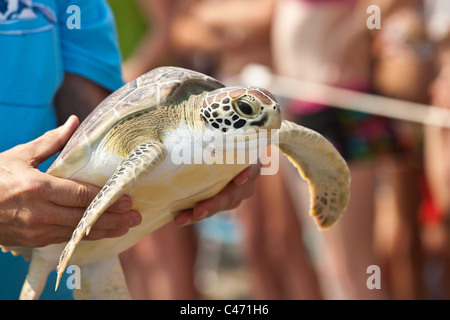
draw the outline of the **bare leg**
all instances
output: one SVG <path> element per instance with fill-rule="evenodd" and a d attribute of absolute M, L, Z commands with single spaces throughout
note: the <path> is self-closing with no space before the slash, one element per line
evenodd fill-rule
<path fill-rule="evenodd" d="M 238 209 L 238 216 L 242 219 L 246 232 L 244 247 L 245 247 L 246 257 L 254 286 L 254 298 L 259 299 L 321 299 L 322 297 L 317 277 L 303 242 L 301 227 L 287 190 L 282 179 L 282 175 L 279 173 L 272 176 L 261 176 L 258 180 L 253 198 L 244 201 Z"/>
<path fill-rule="evenodd" d="M 421 171 L 419 163 L 412 160 L 394 160 L 384 165 L 384 170 L 387 175 L 386 180 L 391 185 L 392 191 L 393 202 L 389 212 L 391 219 L 392 236 L 383 249 L 387 259 L 387 272 L 392 299 L 424 299 L 423 268 L 423 254 L 420 239 L 420 235 L 418 214 L 421 198 L 418 181 L 419 181 Z M 386 225 L 378 230 L 378 237 L 383 237 L 383 229 Z"/>
<path fill-rule="evenodd" d="M 370 274 L 367 273 L 367 268 L 372 265 L 379 265 L 379 261 L 375 255 L 373 237 L 375 179 L 374 164 L 371 162 L 368 163 L 349 164 L 352 176 L 351 193 L 351 197 L 348 209 L 337 224 L 324 232 L 324 237 L 326 245 L 329 249 L 332 263 L 331 268 L 337 268 L 336 273 L 341 281 L 344 292 L 345 298 L 350 299 L 383 299 L 388 298 L 388 293 L 382 284 L 381 289 L 369 289 L 366 283 Z M 381 279 L 383 279 L 383 270 L 381 270 Z"/>
<path fill-rule="evenodd" d="M 195 230 L 190 226 L 179 229 L 174 227 L 172 224 L 168 224 L 143 239 L 136 245 L 120 255 L 121 262 L 123 267 L 132 299 L 198 299 L 197 293 L 193 282 L 196 247 Z"/>
<path fill-rule="evenodd" d="M 446 299 L 450 298 L 450 254 L 448 249 L 450 244 L 450 226 L 449 219 L 450 207 L 448 193 L 450 186 L 450 168 L 449 164 L 450 152 L 448 147 L 450 143 L 450 130 L 438 127 L 426 126 L 424 129 L 424 134 L 425 142 L 424 146 L 425 172 L 426 177 L 434 204 L 443 214 L 443 221 L 425 227 L 422 231 L 422 235 L 426 252 L 430 260 L 434 259 L 436 261 L 443 264 L 443 270 L 439 280 L 439 286 L 433 289 L 438 293 L 432 293 Z M 434 104 L 449 107 L 443 102 L 448 102 L 445 94 L 448 87 L 441 80 L 435 83 L 433 89 L 435 95 Z M 434 277 L 440 277 L 435 274 Z"/>

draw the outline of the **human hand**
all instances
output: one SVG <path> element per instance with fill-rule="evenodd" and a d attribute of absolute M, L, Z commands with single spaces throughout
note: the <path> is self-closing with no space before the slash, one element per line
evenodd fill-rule
<path fill-rule="evenodd" d="M 63 147 L 75 130 L 79 122 L 77 118 L 72 115 L 64 125 L 56 129 L 49 131 L 42 136 L 28 143 L 17 146 L 0 154 L 0 244 L 10 246 L 42 247 L 50 244 L 68 241 L 87 207 L 101 189 L 98 187 L 52 176 L 38 170 L 37 166 L 57 152 Z M 85 240 L 92 240 L 120 236 L 126 233 L 130 227 L 138 225 L 141 221 L 140 213 L 131 210 L 132 202 L 129 197 L 123 196 L 101 216 Z"/>
<path fill-rule="evenodd" d="M 182 227 L 199 221 L 211 216 L 217 212 L 236 208 L 242 200 L 249 197 L 253 194 L 255 181 L 260 173 L 260 164 L 255 164 L 250 166 L 234 178 L 223 190 L 213 197 L 198 203 L 193 209 L 183 211 L 176 216 L 174 220 L 176 226 Z"/>

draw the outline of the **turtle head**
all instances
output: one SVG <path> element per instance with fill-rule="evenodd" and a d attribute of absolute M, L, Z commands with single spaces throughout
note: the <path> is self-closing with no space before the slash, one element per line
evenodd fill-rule
<path fill-rule="evenodd" d="M 200 120 L 207 126 L 213 129 L 219 130 L 225 133 L 238 129 L 245 131 L 248 129 L 256 130 L 265 129 L 279 129 L 281 125 L 281 116 L 280 107 L 274 96 L 267 90 L 259 88 L 231 87 L 227 88 L 223 88 L 213 91 L 207 93 L 200 109 Z"/>

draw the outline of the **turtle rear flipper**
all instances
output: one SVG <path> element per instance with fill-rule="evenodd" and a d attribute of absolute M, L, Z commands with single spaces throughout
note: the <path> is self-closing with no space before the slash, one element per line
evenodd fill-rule
<path fill-rule="evenodd" d="M 58 276 L 56 286 L 57 289 L 63 272 L 67 266 L 73 254 L 76 247 L 82 239 L 89 231 L 103 212 L 124 194 L 128 192 L 134 185 L 136 180 L 150 173 L 152 169 L 162 162 L 165 158 L 167 154 L 166 148 L 160 142 L 151 142 L 142 144 L 135 148 L 130 154 L 122 163 L 114 174 L 106 183 L 87 209 L 60 257 L 59 264 L 57 268 Z"/>
<path fill-rule="evenodd" d="M 346 209 L 349 199 L 350 172 L 345 161 L 331 143 L 322 136 L 316 132 L 288 121 L 284 120 L 279 132 L 279 148 L 285 154 L 292 164 L 296 167 L 303 178 L 308 182 L 311 195 L 311 214 L 315 219 L 320 229 L 324 229 L 333 225 L 339 218 Z"/>
<path fill-rule="evenodd" d="M 34 250 L 32 254 L 31 260 L 26 278 L 22 288 L 20 296 L 20 300 L 38 300 L 46 284 L 47 278 L 50 273 L 54 268 L 56 263 L 53 263 L 43 258 L 39 255 L 37 250 Z"/>
<path fill-rule="evenodd" d="M 126 282 L 118 256 L 112 256 L 111 258 L 104 260 L 81 266 L 81 288 L 74 290 L 74 298 L 78 300 L 102 300 L 106 299 L 119 300 L 129 300 L 131 299 Z"/>

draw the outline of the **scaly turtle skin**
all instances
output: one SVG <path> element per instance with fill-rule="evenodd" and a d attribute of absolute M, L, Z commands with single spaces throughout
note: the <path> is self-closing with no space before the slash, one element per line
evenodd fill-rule
<path fill-rule="evenodd" d="M 48 273 L 58 265 L 58 282 L 69 262 L 81 268 L 81 290 L 75 290 L 75 298 L 102 299 L 130 298 L 117 255 L 151 232 L 172 220 L 177 213 L 217 194 L 240 172 L 248 166 L 249 162 L 235 161 L 238 154 L 256 150 L 259 157 L 264 150 L 256 146 L 262 142 L 274 142 L 309 183 L 311 194 L 311 213 L 321 229 L 331 226 L 345 210 L 349 199 L 350 174 L 346 163 L 332 145 L 316 132 L 281 119 L 279 106 L 274 96 L 265 89 L 237 87 L 226 88 L 218 81 L 199 73 L 175 67 L 163 67 L 151 71 L 121 88 L 105 99 L 79 127 L 48 172 L 53 175 L 96 185 L 103 188 L 87 209 L 68 243 L 51 245 L 38 249 L 9 248 L 13 253 L 22 254 L 31 259 L 30 268 L 20 296 L 24 299 L 38 298 L 45 284 Z M 142 213 L 142 223 L 121 237 L 94 241 L 82 240 L 102 213 L 123 194 L 129 194 L 133 200 L 133 208 Z M 201 161 L 194 155 L 186 154 L 192 150 L 200 150 Z M 224 144 L 224 138 L 233 138 L 236 144 Z M 175 160 L 183 157 L 187 155 L 181 163 Z M 268 130 L 264 136 L 262 128 Z M 208 140 L 204 137 L 215 137 Z"/>

